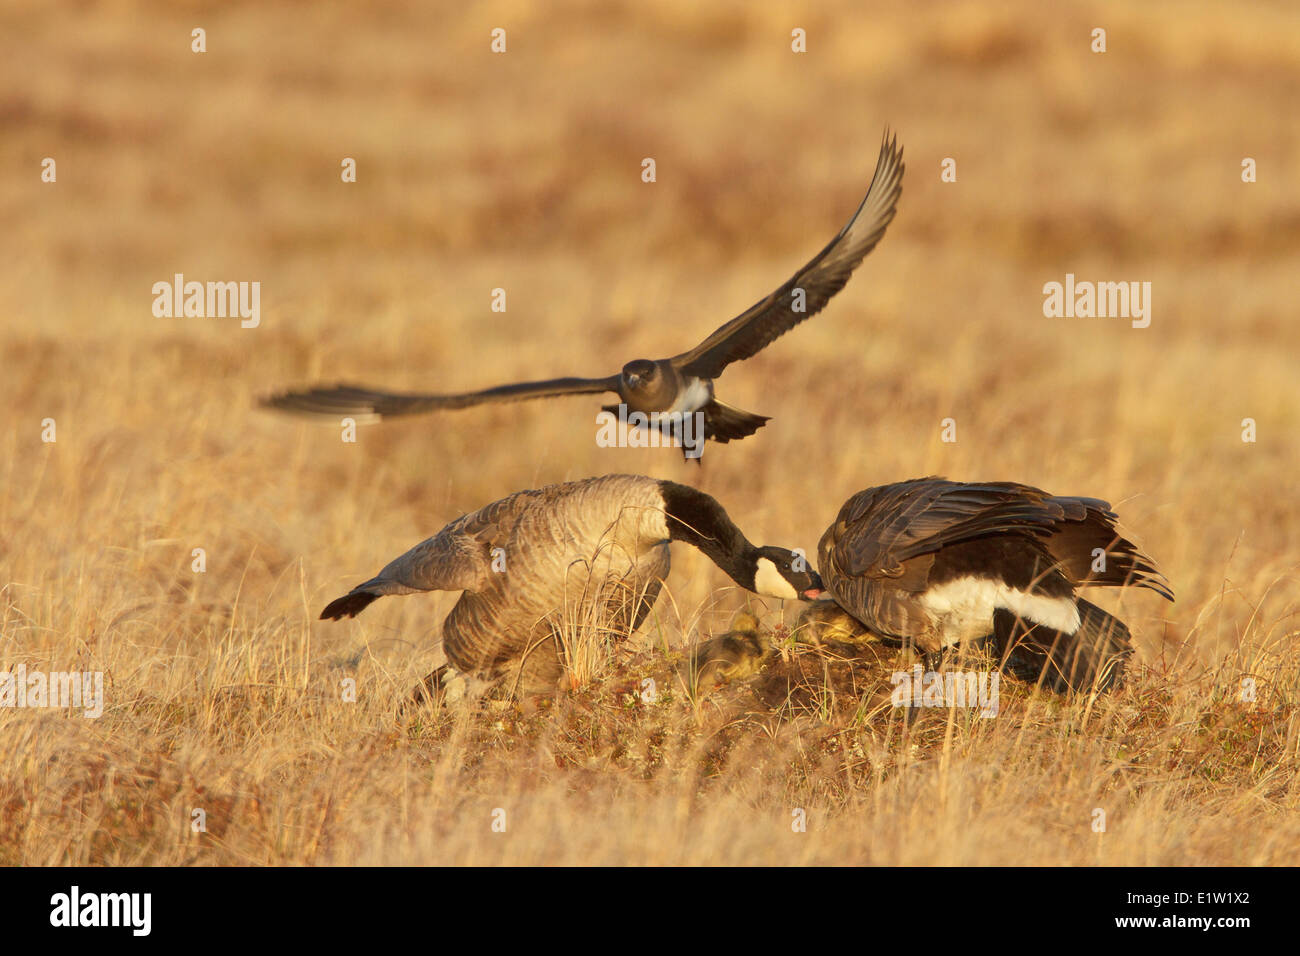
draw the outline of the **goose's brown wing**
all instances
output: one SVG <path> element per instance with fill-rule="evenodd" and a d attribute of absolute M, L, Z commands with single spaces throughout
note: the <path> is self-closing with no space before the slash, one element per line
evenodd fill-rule
<path fill-rule="evenodd" d="M 852 218 L 829 244 L 782 286 L 737 317 L 722 326 L 694 348 L 673 358 L 672 363 L 686 374 L 713 379 L 730 363 L 749 358 L 801 322 L 816 314 L 844 287 L 853 271 L 880 240 L 894 216 L 904 170 L 902 150 L 886 130 L 872 183 L 865 197 Z M 795 312 L 796 290 L 803 291 L 802 309 Z"/>
<path fill-rule="evenodd" d="M 261 405 L 285 411 L 330 418 L 349 416 L 372 420 L 435 411 L 460 409 L 481 404 L 519 401 L 556 396 L 617 391 L 618 375 L 602 379 L 566 378 L 511 384 L 474 392 L 452 394 L 398 393 L 345 384 L 281 392 L 262 399 Z"/>
<path fill-rule="evenodd" d="M 830 547 L 836 565 L 847 574 L 889 578 L 900 573 L 904 562 L 948 545 L 991 534 L 1024 532 L 1047 537 L 1063 522 L 1083 520 L 1090 511 L 1105 511 L 1110 507 L 1099 499 L 1055 497 L 1033 487 L 1007 482 L 968 484 L 932 477 L 870 489 L 851 497 L 822 541 Z"/>
<path fill-rule="evenodd" d="M 1152 561 L 1116 528 L 1118 517 L 1105 500 L 1075 496 L 1055 496 L 1031 486 L 1008 482 L 965 484 L 932 477 L 866 490 L 850 498 L 822 540 L 824 566 L 829 560 L 840 573 L 871 578 L 889 578 L 902 574 L 904 562 L 950 545 L 998 534 L 1018 533 L 1032 535 L 1074 586 L 1138 586 L 1147 588 L 1172 601 L 1173 592 Z M 1105 559 L 1098 568 L 1098 551 L 1104 551 Z"/>

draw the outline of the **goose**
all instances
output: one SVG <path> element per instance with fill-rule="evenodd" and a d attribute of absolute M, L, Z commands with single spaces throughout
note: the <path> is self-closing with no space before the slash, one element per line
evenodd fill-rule
<path fill-rule="evenodd" d="M 801 552 L 751 544 L 715 498 L 687 486 L 637 475 L 612 475 L 568 482 L 516 493 L 459 518 L 388 564 L 380 573 L 328 604 L 320 614 L 322 621 L 353 617 L 382 596 L 440 590 L 464 592 L 443 622 L 442 637 L 447 664 L 426 679 L 426 687 L 480 695 L 497 686 L 513 697 L 551 694 L 566 670 L 566 639 L 577 627 L 618 640 L 636 631 L 655 602 L 670 567 L 670 541 L 686 542 L 699 549 L 744 589 L 780 599 L 813 599 L 822 589 L 820 578 L 804 561 Z"/>
<path fill-rule="evenodd" d="M 466 408 L 483 404 L 579 394 L 616 393 L 622 405 L 603 405 L 603 411 L 617 415 L 623 410 L 629 423 L 654 422 L 665 432 L 682 427 L 681 416 L 699 413 L 703 416 L 703 440 L 693 456 L 682 440 L 683 455 L 698 458 L 708 440 L 725 443 L 752 435 L 770 419 L 725 404 L 715 397 L 714 381 L 729 364 L 749 358 L 800 323 L 821 311 L 883 236 L 895 213 L 903 173 L 902 150 L 886 129 L 873 179 L 857 211 L 831 242 L 780 287 L 719 328 L 689 351 L 659 360 L 637 359 L 625 364 L 620 373 L 601 378 L 568 377 L 509 384 L 478 391 L 454 394 L 398 393 L 345 383 L 277 393 L 260 400 L 264 407 L 333 419 L 349 416 L 366 423 L 409 414 Z"/>
<path fill-rule="evenodd" d="M 1077 595 L 1077 589 L 1090 586 L 1145 587 L 1172 601 L 1173 591 L 1149 558 L 1116 530 L 1117 516 L 1106 501 L 1089 497 L 1055 496 L 1031 486 L 1007 482 L 965 483 L 928 477 L 866 489 L 849 498 L 818 543 L 819 567 L 828 595 L 872 632 L 912 644 L 930 657 L 955 644 L 992 636 L 1004 659 L 1020 654 L 1035 664 L 1048 685 L 1058 690 L 1107 689 L 1117 680 L 1132 645 L 1129 631 L 1121 621 Z"/>

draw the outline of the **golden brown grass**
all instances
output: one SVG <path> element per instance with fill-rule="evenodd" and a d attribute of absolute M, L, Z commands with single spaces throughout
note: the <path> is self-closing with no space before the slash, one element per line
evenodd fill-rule
<path fill-rule="evenodd" d="M 6 7 L 0 104 L 4 275 L 0 294 L 0 667 L 104 670 L 109 702 L 97 722 L 59 712 L 0 710 L 0 861 L 7 863 L 1286 863 L 1300 847 L 1295 437 L 1300 431 L 1293 296 L 1300 227 L 1296 125 L 1282 121 L 1300 93 L 1300 15 L 1291 4 L 999 5 L 696 6 L 460 5 L 134 4 Z M 437 627 L 456 595 L 386 599 L 353 623 L 315 622 L 320 607 L 450 518 L 520 488 L 615 470 L 694 481 L 720 498 L 755 541 L 808 549 L 852 491 L 921 474 L 1020 481 L 1109 499 L 1179 592 L 1172 608 L 1141 595 L 1101 595 L 1134 629 L 1141 655 L 1128 687 L 1107 699 L 1062 700 L 1009 681 L 998 719 L 938 710 L 910 723 L 872 704 L 871 671 L 789 650 L 771 680 L 790 678 L 784 699 L 760 681 L 692 699 L 670 676 L 690 642 L 722 630 L 744 599 L 704 557 L 681 547 L 667 590 L 630 656 L 548 707 L 396 715 L 396 705 L 435 660 Z M 881 245 L 827 312 L 720 380 L 724 399 L 775 419 L 752 440 L 709 450 L 698 473 L 667 452 L 595 448 L 595 404 L 578 399 L 460 413 L 363 430 L 359 441 L 252 409 L 259 392 L 320 377 L 450 390 L 550 374 L 607 374 L 628 358 L 680 351 L 781 281 L 839 226 L 863 191 L 885 122 L 899 130 L 909 166 L 898 217 Z M 1121 319 L 1043 319 L 1041 286 L 1066 274 L 1155 284 L 1152 327 L 1134 331 Z M 262 282 L 262 327 L 218 319 L 154 319 L 150 285 L 173 275 Z M 508 28 L 508 54 L 487 52 L 491 27 Z M 809 30 L 809 54 L 789 53 L 791 27 Z M 341 157 L 358 158 L 358 184 L 339 183 Z M 1109 53 L 1089 53 L 1089 30 L 1108 28 Z M 791 623 L 796 609 L 767 606 L 764 624 Z M 192 27 L 207 28 L 209 53 L 188 52 Z M 940 159 L 958 159 L 958 183 L 939 182 Z M 1259 183 L 1240 183 L 1242 157 L 1258 160 Z M 57 158 L 58 184 L 38 181 L 44 156 Z M 639 181 L 642 157 L 657 158 L 658 183 Z M 658 673 L 659 698 L 643 701 L 639 682 Z M 508 290 L 506 314 L 488 311 L 494 287 Z M 40 442 L 41 419 L 56 419 L 58 442 Z M 1257 678 L 1257 700 L 1241 701 L 1242 675 Z M 958 442 L 939 441 L 945 417 L 957 420 Z M 206 549 L 207 573 L 191 572 L 192 548 Z M 1240 441 L 1245 417 L 1258 421 L 1258 442 Z M 192 809 L 206 811 L 207 833 L 190 831 Z"/>

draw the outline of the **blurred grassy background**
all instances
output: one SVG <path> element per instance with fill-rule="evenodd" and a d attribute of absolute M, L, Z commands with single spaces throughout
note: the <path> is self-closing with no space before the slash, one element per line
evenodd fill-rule
<path fill-rule="evenodd" d="M 345 626 L 311 622 L 320 606 L 453 517 L 520 488 L 619 470 L 692 481 L 719 497 L 754 541 L 809 549 L 847 496 L 865 486 L 936 472 L 957 479 L 1005 479 L 1107 498 L 1176 586 L 1177 605 L 1106 594 L 1134 628 L 1145 662 L 1167 681 L 1172 661 L 1209 667 L 1231 690 L 1243 665 L 1259 669 L 1279 707 L 1269 733 L 1288 762 L 1296 757 L 1296 502 L 1298 162 L 1300 11 L 1290 3 L 999 4 L 681 4 L 649 4 L 51 3 L 0 11 L 0 207 L 3 211 L 0 349 L 0 663 L 109 671 L 109 713 L 93 726 L 33 713 L 0 712 L 12 798 L 29 804 L 7 820 L 12 861 L 347 861 L 360 856 L 246 827 L 219 852 L 173 850 L 157 793 L 139 798 L 163 816 L 107 852 L 63 801 L 100 791 L 90 767 L 112 737 L 103 771 L 151 766 L 182 791 L 254 766 L 270 790 L 364 767 L 318 739 L 393 732 L 387 692 L 421 675 L 454 594 L 392 602 Z M 776 286 L 834 235 L 867 187 L 884 125 L 897 129 L 909 164 L 898 215 L 882 243 L 825 312 L 719 380 L 722 398 L 775 420 L 750 440 L 709 450 L 699 473 L 665 451 L 596 448 L 594 401 L 578 398 L 426 417 L 364 430 L 358 442 L 253 408 L 264 391 L 317 378 L 449 392 L 531 377 L 610 374 L 628 359 L 678 353 Z M 286 700 L 272 700 L 255 733 L 230 723 L 215 739 L 217 689 L 228 686 L 325 687 L 349 661 L 372 705 L 339 718 L 323 705 L 293 725 L 297 770 L 285 771 L 269 734 Z M 263 320 L 153 318 L 151 284 L 179 272 L 192 279 L 261 281 Z M 1042 317 L 1044 282 L 1078 279 L 1152 281 L 1152 323 Z M 704 557 L 682 548 L 669 584 L 683 620 L 663 640 L 675 645 L 721 625 L 742 600 Z M 1232 811 L 1183 845 L 1134 845 L 1095 858 L 1115 862 L 1269 861 L 1233 848 Z M 942 862 L 994 861 L 997 826 L 939 852 L 829 841 L 805 859 Z M 466 839 L 462 850 L 418 859 L 584 859 L 542 839 L 517 858 Z M 39 748 L 86 754 L 85 771 L 50 780 Z M 682 839 L 659 860 L 742 859 Z M 609 836 L 604 861 L 635 860 L 640 844 Z M 418 771 L 403 750 L 376 788 Z M 723 799 L 745 804 L 755 782 L 737 777 Z M 358 160 L 358 183 L 339 182 L 342 157 Z M 508 53 L 490 53 L 491 28 L 506 28 Z M 58 443 L 40 443 L 41 419 L 56 419 Z M 1241 183 L 1242 158 L 1257 160 L 1259 182 Z M 1048 841 L 1043 862 L 1081 857 Z M 807 54 L 790 52 L 792 28 L 807 30 Z M 57 160 L 57 184 L 40 182 L 42 158 Z M 942 158 L 957 159 L 957 183 L 940 182 Z M 508 312 L 489 311 L 494 287 L 507 289 Z M 793 859 L 776 844 L 743 859 Z M 208 552 L 207 574 L 189 570 L 194 547 Z M 206 29 L 207 53 L 190 52 L 192 28 Z M 640 181 L 642 158 L 657 160 L 657 183 Z M 1108 53 L 1089 50 L 1096 26 L 1107 29 Z M 281 794 L 280 815 L 315 814 Z M 939 441 L 946 417 L 957 420 L 957 443 Z M 1258 442 L 1240 440 L 1245 417 L 1258 421 Z M 346 815 L 336 826 L 360 835 L 367 824 Z M 453 767 L 443 739 L 424 743 Z M 205 724 L 181 703 L 197 694 Z M 623 786 L 617 767 L 598 786 Z M 1260 793 L 1249 774 L 1235 792 Z"/>

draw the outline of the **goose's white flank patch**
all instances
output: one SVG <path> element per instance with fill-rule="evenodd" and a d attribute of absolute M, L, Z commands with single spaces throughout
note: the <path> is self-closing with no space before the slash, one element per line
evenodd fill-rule
<path fill-rule="evenodd" d="M 1000 608 L 1010 611 L 1022 618 L 1068 634 L 1074 634 L 1080 624 L 1079 608 L 1070 597 L 1056 598 L 1028 593 L 1011 587 L 1000 581 L 968 576 L 949 581 L 922 594 L 921 603 L 929 612 L 941 621 L 945 635 L 945 643 L 952 643 L 964 636 L 982 636 L 990 631 L 994 609 Z"/>
<path fill-rule="evenodd" d="M 687 380 L 673 405 L 669 408 L 668 412 L 696 412 L 711 400 L 709 385 L 695 377 Z"/>
<path fill-rule="evenodd" d="M 771 560 L 765 557 L 760 557 L 757 562 L 755 577 L 755 592 L 768 596 L 792 600 L 798 598 L 798 594 L 792 584 L 783 577 Z"/>

